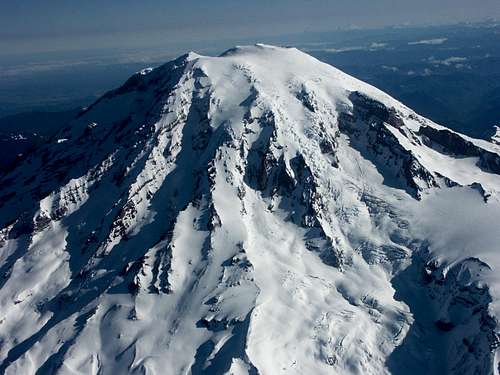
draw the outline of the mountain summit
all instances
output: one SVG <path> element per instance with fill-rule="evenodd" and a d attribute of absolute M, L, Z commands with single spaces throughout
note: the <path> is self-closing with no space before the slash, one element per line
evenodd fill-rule
<path fill-rule="evenodd" d="M 500 145 L 470 138 L 425 119 L 386 94 L 296 49 L 258 45 L 234 48 L 215 58 L 190 53 L 155 69 L 145 69 L 83 111 L 52 140 L 36 149 L 0 179 L 0 372 L 8 374 L 406 374 L 491 374 L 498 370 L 498 318 L 500 314 Z"/>

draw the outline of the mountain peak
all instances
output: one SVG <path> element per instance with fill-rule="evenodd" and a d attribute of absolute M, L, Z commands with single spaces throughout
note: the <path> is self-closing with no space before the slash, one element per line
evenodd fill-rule
<path fill-rule="evenodd" d="M 302 53 L 298 49 L 291 47 L 285 47 L 275 46 L 261 43 L 257 43 L 253 45 L 238 45 L 223 52 L 220 56 L 221 57 L 239 55 L 256 55 L 264 53 L 268 53 L 285 54 L 291 52 L 297 52 Z"/>
<path fill-rule="evenodd" d="M 306 373 L 399 374 L 412 367 L 416 373 L 489 373 L 495 360 L 500 281 L 492 270 L 499 267 L 497 252 L 500 179 L 500 146 L 466 137 L 423 118 L 388 95 L 296 49 L 259 45 L 234 48 L 215 58 L 190 53 L 157 68 L 133 75 L 124 85 L 105 94 L 50 141 L 25 157 L 15 170 L 2 177 L 0 188 L 0 245 L 3 256 L 0 298 L 4 321 L 2 325 L 1 372 L 20 373 L 36 368 L 53 372 L 112 373 L 184 373 L 301 374 Z M 425 346 L 425 359 L 414 347 Z M 444 356 L 453 349 L 456 356 Z"/>

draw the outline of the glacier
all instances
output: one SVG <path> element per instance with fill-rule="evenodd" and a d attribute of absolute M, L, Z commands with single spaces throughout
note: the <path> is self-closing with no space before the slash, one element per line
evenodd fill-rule
<path fill-rule="evenodd" d="M 471 138 L 433 123 L 386 94 L 298 50 L 261 45 L 236 47 L 214 58 L 191 52 L 155 69 L 143 70 L 84 110 L 49 141 L 18 160 L 16 166 L 0 178 L 0 374 L 322 374 L 499 374 L 500 358 L 500 144 Z"/>

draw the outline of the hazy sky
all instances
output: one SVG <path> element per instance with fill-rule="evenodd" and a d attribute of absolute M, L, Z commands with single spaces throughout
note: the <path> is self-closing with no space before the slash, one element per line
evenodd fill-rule
<path fill-rule="evenodd" d="M 165 0 L 161 1 L 143 0 L 0 0 L 0 53 L 5 55 L 10 53 L 112 47 L 133 47 L 160 44 L 185 43 L 196 40 L 211 40 L 266 36 L 313 31 L 331 30 L 349 27 L 368 27 L 401 24 L 425 24 L 448 23 L 459 21 L 475 21 L 487 18 L 500 18 L 500 0 L 340 0 L 336 1 L 316 0 L 257 0 L 247 1 L 225 0 Z"/>

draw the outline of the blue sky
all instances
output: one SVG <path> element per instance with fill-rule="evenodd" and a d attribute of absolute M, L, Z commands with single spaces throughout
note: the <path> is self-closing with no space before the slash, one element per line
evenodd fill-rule
<path fill-rule="evenodd" d="M 213 40 L 266 36 L 313 31 L 324 31 L 352 27 L 371 27 L 400 24 L 428 24 L 451 23 L 459 21 L 475 21 L 487 18 L 500 18 L 500 0 L 473 1 L 469 0 L 341 0 L 337 1 L 315 0 L 255 0 L 251 1 L 209 0 L 155 0 L 79 0 L 20 0 L 14 1 L 0 0 L 0 55 L 46 51 L 118 47 L 131 47 L 160 44 L 180 44 L 194 41 Z"/>

